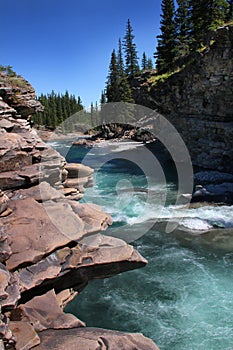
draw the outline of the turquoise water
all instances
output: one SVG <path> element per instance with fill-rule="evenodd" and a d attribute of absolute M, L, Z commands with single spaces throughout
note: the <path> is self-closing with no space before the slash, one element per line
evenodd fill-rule
<path fill-rule="evenodd" d="M 162 350 L 228 350 L 233 349 L 233 254 L 231 247 L 232 237 L 230 232 L 226 241 L 217 242 L 215 236 L 208 240 L 197 236 L 192 239 L 188 236 L 183 238 L 175 232 L 167 234 L 153 226 L 146 229 L 148 222 L 156 215 L 163 217 L 184 216 L 187 227 L 210 225 L 217 220 L 230 229 L 233 225 L 232 207 L 207 207 L 190 210 L 174 207 L 176 192 L 176 172 L 173 165 L 161 156 L 160 160 L 166 173 L 166 187 L 154 173 L 147 179 L 139 167 L 124 159 L 124 152 L 120 152 L 114 161 L 104 162 L 107 150 L 102 147 L 99 151 L 73 147 L 67 155 L 68 161 L 80 161 L 87 154 L 85 162 L 98 170 L 95 175 L 95 186 L 87 190 L 84 199 L 101 205 L 113 216 L 114 225 L 105 233 L 117 236 L 120 229 L 121 234 L 132 238 L 135 232 L 145 233 L 132 243 L 135 247 L 148 261 L 148 265 L 144 268 L 121 274 L 109 279 L 91 281 L 84 291 L 67 307 L 66 311 L 74 313 L 89 326 L 101 327 L 132 332 L 141 332 L 155 341 Z M 66 143 L 54 145 L 65 155 Z M 153 192 L 148 203 L 148 183 Z M 129 152 L 140 152 L 134 149 Z M 99 163 L 103 165 L 99 170 Z M 129 231 L 134 233 L 130 236 Z"/>

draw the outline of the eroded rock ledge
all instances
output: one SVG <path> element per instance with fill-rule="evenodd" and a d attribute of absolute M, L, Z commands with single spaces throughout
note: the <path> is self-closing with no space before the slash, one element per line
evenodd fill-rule
<path fill-rule="evenodd" d="M 147 262 L 133 247 L 118 239 L 105 236 L 99 233 L 111 225 L 111 217 L 98 206 L 88 203 L 82 204 L 77 201 L 82 198 L 86 187 L 92 186 L 93 181 L 91 168 L 78 164 L 66 164 L 64 158 L 45 144 L 32 129 L 30 125 L 30 115 L 44 108 L 35 99 L 35 93 L 30 84 L 19 77 L 12 80 L 0 72 L 0 278 L 0 303 L 1 307 L 0 326 L 0 349 L 15 349 L 19 350 L 40 349 L 75 349 L 80 350 L 93 349 L 137 349 L 154 350 L 158 349 L 154 343 L 140 334 L 129 334 L 99 329 L 88 329 L 82 321 L 78 320 L 75 316 L 63 313 L 63 307 L 85 287 L 90 279 L 109 277 L 121 272 L 144 266 Z"/>

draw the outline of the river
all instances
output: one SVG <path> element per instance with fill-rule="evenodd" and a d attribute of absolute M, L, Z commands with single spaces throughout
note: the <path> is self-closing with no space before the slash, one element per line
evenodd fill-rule
<path fill-rule="evenodd" d="M 91 281 L 87 287 L 67 306 L 66 311 L 74 314 L 91 327 L 100 327 L 130 332 L 141 332 L 155 341 L 162 350 L 228 350 L 233 349 L 233 239 L 232 233 L 233 221 L 232 206 L 210 206 L 193 209 L 185 209 L 174 205 L 177 192 L 177 176 L 175 166 L 161 154 L 157 156 L 163 164 L 163 168 L 166 175 L 166 184 L 160 182 L 156 175 L 151 172 L 149 180 L 137 165 L 126 159 L 124 152 L 132 152 L 139 156 L 142 145 L 121 144 L 114 146 L 114 159 L 109 160 L 109 145 L 91 149 L 79 146 L 70 147 L 70 142 L 61 141 L 50 144 L 66 157 L 68 162 L 80 162 L 84 158 L 84 163 L 96 169 L 94 187 L 88 188 L 82 201 L 100 204 L 113 218 L 113 226 L 107 230 L 105 234 L 126 237 L 148 261 L 148 265 L 144 268 L 124 273 L 108 279 Z M 177 234 L 177 232 L 166 233 L 155 225 L 149 224 L 156 215 L 160 217 L 184 217 L 183 221 L 188 228 L 205 229 L 217 223 L 229 229 L 225 235 L 205 237 Z M 152 195 L 148 203 L 148 182 Z"/>

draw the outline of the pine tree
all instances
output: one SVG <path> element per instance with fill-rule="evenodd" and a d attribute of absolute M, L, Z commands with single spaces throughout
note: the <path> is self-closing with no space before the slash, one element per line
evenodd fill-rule
<path fill-rule="evenodd" d="M 156 65 L 158 73 L 163 73 L 172 70 L 174 65 L 175 53 L 176 43 L 175 41 L 176 35 L 174 16 L 175 12 L 174 0 L 162 0 L 161 9 L 162 7 L 161 22 L 161 28 L 160 26 L 161 33 L 158 37 L 158 43 L 157 50 L 154 56 L 157 58 Z"/>
<path fill-rule="evenodd" d="M 124 75 L 121 79 L 119 84 L 119 88 L 120 102 L 134 103 L 134 100 L 132 95 L 132 91 L 126 75 Z"/>
<path fill-rule="evenodd" d="M 106 103 L 106 96 L 103 90 L 101 94 L 100 105 L 99 121 L 99 122 L 102 126 L 104 123 L 104 107 Z"/>
<path fill-rule="evenodd" d="M 125 64 L 126 68 L 125 71 L 130 80 L 131 79 L 139 73 L 140 69 L 139 69 L 137 53 L 136 45 L 134 41 L 135 36 L 133 34 L 133 30 L 131 26 L 130 20 L 128 19 L 126 31 L 126 33 L 124 37 L 123 45 L 125 53 Z"/>
<path fill-rule="evenodd" d="M 51 111 L 50 118 L 51 122 L 50 120 L 50 126 L 54 129 L 56 128 L 58 124 L 57 115 L 57 110 L 56 105 L 55 94 L 53 90 L 51 94 L 49 97 L 49 103 Z"/>
<path fill-rule="evenodd" d="M 72 109 L 72 114 L 83 109 L 80 97 L 79 97 L 77 102 L 74 95 L 69 95 L 68 91 L 66 91 L 65 95 L 57 94 L 53 91 L 51 93 L 46 95 L 42 94 L 37 98 L 42 104 L 44 107 L 44 111 L 39 113 L 33 117 L 33 121 L 38 125 L 43 125 L 54 129 L 70 116 L 70 112 Z"/>
<path fill-rule="evenodd" d="M 109 102 L 119 102 L 120 99 L 119 94 L 119 80 L 118 67 L 116 54 L 114 49 L 112 52 L 110 64 L 109 69 L 109 74 L 107 80 L 106 94 L 108 103 Z"/>
<path fill-rule="evenodd" d="M 98 125 L 99 123 L 100 112 L 97 100 L 95 103 L 95 125 Z"/>
<path fill-rule="evenodd" d="M 91 122 L 91 126 L 94 126 L 94 109 L 93 102 L 91 102 L 91 108 L 90 112 Z"/>
<path fill-rule="evenodd" d="M 147 57 L 145 52 L 144 51 L 142 57 L 141 68 L 142 70 L 146 70 L 147 68 Z"/>
<path fill-rule="evenodd" d="M 147 68 L 148 70 L 152 70 L 154 68 L 152 58 L 149 57 L 147 60 Z"/>
<path fill-rule="evenodd" d="M 152 58 L 148 57 L 150 58 L 148 58 L 145 52 L 143 52 L 142 60 L 141 65 L 141 67 L 142 71 L 147 70 L 152 70 L 153 68 L 153 63 Z"/>
<path fill-rule="evenodd" d="M 233 0 L 228 0 L 228 9 L 226 19 L 228 21 L 232 21 L 233 19 Z"/>
<path fill-rule="evenodd" d="M 66 90 L 64 98 L 64 102 L 66 106 L 66 110 L 69 117 L 71 116 L 71 107 L 70 98 L 68 90 Z"/>
<path fill-rule="evenodd" d="M 62 103 L 60 94 L 59 93 L 55 100 L 57 113 L 57 123 L 60 124 L 63 122 L 63 117 L 64 119 L 62 108 Z"/>
<path fill-rule="evenodd" d="M 210 25 L 208 29 L 214 29 L 221 25 L 225 22 L 227 15 L 228 6 L 228 2 L 225 0 L 213 0 L 211 1 L 210 2 L 210 15 L 211 21 Z"/>
<path fill-rule="evenodd" d="M 180 58 L 188 54 L 189 53 L 191 36 L 191 1 L 189 0 L 177 0 L 177 4 L 178 6 L 175 15 L 176 33 L 177 31 L 176 40 L 176 55 Z"/>
<path fill-rule="evenodd" d="M 106 96 L 104 92 L 105 91 L 102 91 L 101 96 L 100 102 L 101 106 L 102 107 L 105 103 L 106 105 Z"/>
<path fill-rule="evenodd" d="M 120 102 L 124 102 L 133 103 L 134 102 L 130 85 L 124 68 L 124 62 L 122 52 L 122 46 L 121 41 L 119 38 L 118 47 L 118 54 L 117 58 L 118 70 L 118 82 L 119 96 L 119 100 Z"/>
<path fill-rule="evenodd" d="M 121 39 L 119 39 L 118 44 L 118 52 L 117 57 L 118 73 L 119 77 L 123 76 L 125 71 L 124 66 L 124 62 L 122 50 L 122 46 Z"/>
<path fill-rule="evenodd" d="M 208 31 L 211 25 L 211 4 L 212 0 L 192 0 L 192 7 L 191 12 L 192 10 L 191 18 L 192 26 L 192 30 L 191 34 L 192 38 L 192 45 L 194 49 L 200 48 L 203 43 L 204 37 Z"/>

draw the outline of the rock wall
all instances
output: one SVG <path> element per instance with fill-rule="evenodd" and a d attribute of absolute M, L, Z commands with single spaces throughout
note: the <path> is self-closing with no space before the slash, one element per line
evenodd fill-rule
<path fill-rule="evenodd" d="M 0 349 L 28 350 L 32 348 L 41 349 L 75 349 L 79 350 L 96 349 L 134 349 L 157 350 L 157 346 L 150 340 L 141 335 L 85 328 L 85 324 L 72 315 L 63 313 L 63 307 L 84 288 L 90 279 L 109 277 L 121 272 L 145 266 L 147 262 L 133 247 L 118 239 L 101 235 L 100 232 L 106 229 L 111 223 L 111 217 L 98 206 L 88 203 L 82 204 L 78 202 L 87 187 L 93 185 L 92 168 L 79 164 L 66 164 L 65 159 L 44 143 L 30 126 L 30 115 L 43 108 L 35 99 L 35 93 L 31 85 L 20 77 L 12 79 L 0 72 L 0 278 Z"/>
<path fill-rule="evenodd" d="M 233 26 L 228 25 L 210 33 L 206 39 L 206 47 L 200 52 L 194 55 L 191 61 L 181 71 L 161 80 L 155 84 L 150 72 L 146 72 L 140 77 L 134 80 L 133 84 L 134 96 L 136 103 L 155 109 L 166 117 L 177 128 L 184 140 L 189 150 L 194 165 L 208 169 L 213 169 L 233 173 L 233 169 L 232 165 L 233 159 Z"/>

